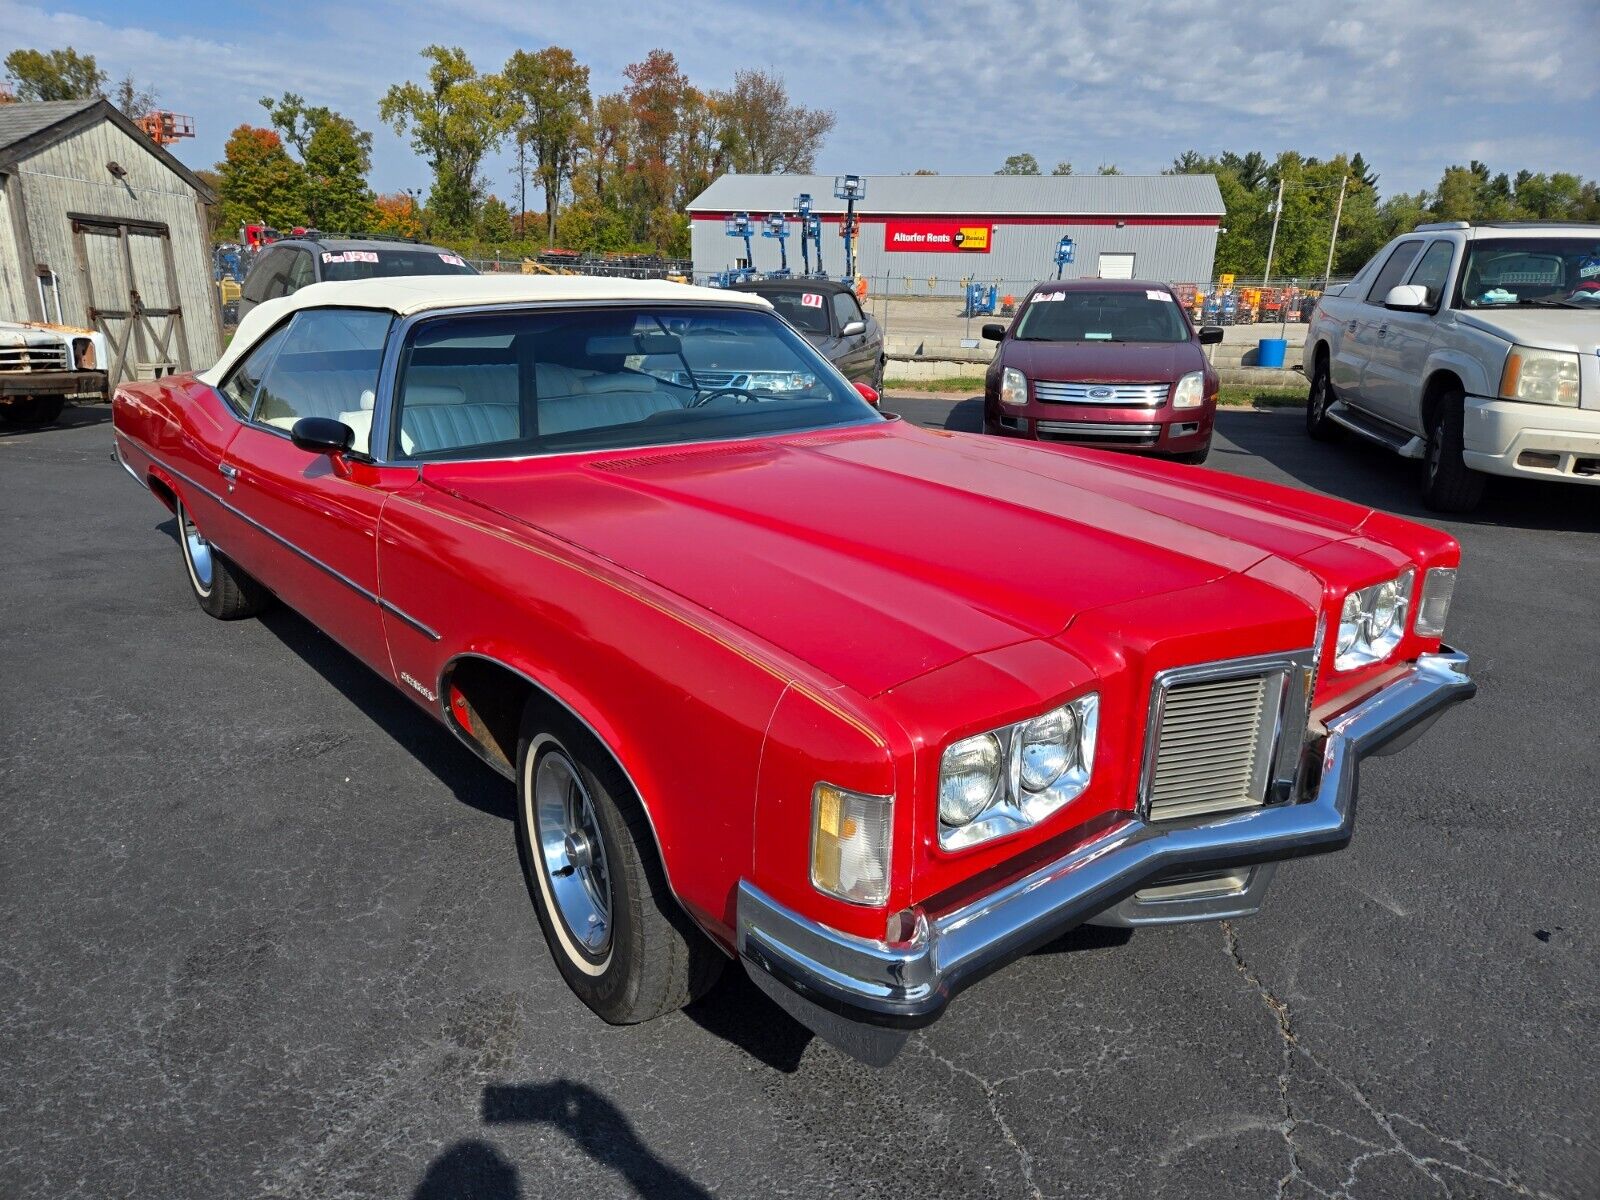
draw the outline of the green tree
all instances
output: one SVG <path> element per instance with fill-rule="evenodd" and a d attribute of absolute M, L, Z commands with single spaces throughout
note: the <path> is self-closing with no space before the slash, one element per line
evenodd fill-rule
<path fill-rule="evenodd" d="M 515 238 L 515 232 L 509 207 L 496 196 L 490 195 L 484 201 L 479 211 L 476 234 L 479 240 L 492 245 L 509 243 Z"/>
<path fill-rule="evenodd" d="M 1063 160 L 1057 162 L 1051 173 L 1054 176 L 1071 176 L 1073 173 L 1073 167 L 1070 161 Z"/>
<path fill-rule="evenodd" d="M 1001 167 L 994 173 L 998 175 L 1037 175 L 1041 174 L 1037 159 L 1030 153 L 1025 152 L 1008 156 Z"/>
<path fill-rule="evenodd" d="M 507 101 L 511 108 L 511 132 L 520 152 L 531 159 L 545 198 L 546 238 L 554 242 L 563 186 L 570 178 L 582 146 L 584 117 L 590 105 L 589 68 L 579 65 L 569 50 L 554 46 L 532 53 L 517 50 L 506 63 L 502 73 Z"/>
<path fill-rule="evenodd" d="M 41 51 L 30 49 L 16 49 L 4 58 L 5 69 L 14 86 L 17 99 L 24 101 L 54 101 L 103 97 L 108 76 L 98 66 L 93 55 L 79 55 L 71 46 L 60 50 Z"/>
<path fill-rule="evenodd" d="M 153 85 L 140 85 L 130 71 L 122 77 L 113 89 L 110 98 L 115 106 L 126 115 L 136 119 L 157 109 L 159 101 L 159 93 Z"/>
<path fill-rule="evenodd" d="M 345 232 L 365 231 L 374 221 L 373 194 L 368 184 L 370 135 L 357 130 L 351 121 L 337 114 L 330 114 L 319 123 L 307 142 L 304 154 L 305 204 L 311 222 L 319 228 Z"/>
<path fill-rule="evenodd" d="M 288 155 L 278 134 L 272 130 L 240 125 L 230 136 L 225 146 L 225 158 L 215 167 L 219 178 L 221 226 L 231 231 L 246 223 L 262 222 L 282 230 L 305 222 L 303 168 Z"/>
<path fill-rule="evenodd" d="M 1123 174 L 1115 163 L 1101 163 L 1097 168 L 1097 174 L 1104 176 L 1113 176 Z"/>
<path fill-rule="evenodd" d="M 431 45 L 421 52 L 429 64 L 426 83 L 407 82 L 390 87 L 380 101 L 380 117 L 404 137 L 409 131 L 413 148 L 429 160 L 435 178 L 427 206 L 434 226 L 449 233 L 469 230 L 480 186 L 478 172 L 483 158 L 498 145 L 511 126 L 499 76 L 479 74 L 462 49 Z"/>
<path fill-rule="evenodd" d="M 280 133 L 282 140 L 304 160 L 311 138 L 320 126 L 335 114 L 330 108 L 323 106 L 307 106 L 303 97 L 295 93 L 285 92 L 281 98 L 262 97 L 258 103 L 268 112 L 272 126 Z M 370 151 L 370 134 L 366 134 L 367 147 Z"/>

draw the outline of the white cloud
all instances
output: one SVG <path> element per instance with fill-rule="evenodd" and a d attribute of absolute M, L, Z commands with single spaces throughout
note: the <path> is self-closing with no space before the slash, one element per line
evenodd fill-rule
<path fill-rule="evenodd" d="M 432 41 L 463 45 L 482 69 L 493 69 L 514 49 L 564 44 L 591 66 L 598 90 L 619 88 L 622 68 L 658 45 L 673 50 L 698 84 L 723 87 L 736 65 L 772 67 L 783 73 L 800 102 L 837 110 L 840 121 L 818 163 L 823 170 L 989 172 L 1013 152 L 1031 151 L 1044 165 L 1068 158 L 1081 170 L 1114 161 L 1126 171 L 1157 171 L 1184 149 L 1298 149 L 1318 156 L 1360 150 L 1395 191 L 1430 187 L 1446 164 L 1485 155 L 1497 169 L 1569 170 L 1600 177 L 1593 116 L 1600 80 L 1591 63 L 1597 12 L 1590 0 L 1540 5 L 1537 20 L 1508 23 L 1498 0 L 1316 0 L 1264 8 L 1220 0 L 1173 4 L 1134 0 L 1108 5 L 1077 0 L 969 0 L 946 4 L 821 0 L 778 8 L 757 0 L 531 5 L 524 0 L 440 0 L 424 8 L 377 1 L 283 10 L 279 20 L 234 34 L 229 26 L 246 18 L 231 9 L 210 26 L 203 10 L 187 9 L 177 36 L 130 14 L 122 24 L 0 0 L 0 47 L 72 45 L 95 54 L 114 75 L 129 69 L 159 85 L 165 102 L 196 117 L 202 136 L 177 149 L 189 162 L 209 164 L 234 125 L 263 120 L 256 98 L 290 89 L 341 109 L 375 132 L 375 183 L 385 190 L 426 183 L 426 170 L 399 138 L 378 128 L 376 104 L 386 85 L 419 73 L 418 49 Z M 487 170 L 492 188 L 508 190 L 505 162 Z"/>

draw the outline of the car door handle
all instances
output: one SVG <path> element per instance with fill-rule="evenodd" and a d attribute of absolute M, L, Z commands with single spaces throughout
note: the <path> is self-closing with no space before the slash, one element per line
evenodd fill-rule
<path fill-rule="evenodd" d="M 1377 332 L 1377 336 L 1381 338 L 1386 336 L 1389 327 L 1385 324 L 1378 327 Z"/>
<path fill-rule="evenodd" d="M 1356 320 L 1350 320 L 1347 325 L 1347 332 L 1354 335 L 1358 330 L 1359 322 Z"/>
<path fill-rule="evenodd" d="M 237 479 L 239 472 L 237 468 L 227 463 L 221 463 L 218 468 L 219 472 L 226 478 L 232 481 Z"/>

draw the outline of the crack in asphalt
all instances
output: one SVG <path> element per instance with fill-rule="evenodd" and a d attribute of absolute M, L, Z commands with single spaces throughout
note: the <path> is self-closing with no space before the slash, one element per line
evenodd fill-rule
<path fill-rule="evenodd" d="M 1277 1181 L 1277 1198 L 1283 1200 L 1290 1184 L 1298 1183 L 1323 1200 L 1349 1200 L 1361 1167 L 1375 1160 L 1397 1156 L 1441 1188 L 1447 1198 L 1453 1195 L 1448 1179 L 1440 1172 L 1450 1172 L 1504 1189 L 1514 1195 L 1547 1200 L 1558 1200 L 1553 1194 L 1522 1183 L 1512 1172 L 1465 1145 L 1463 1141 L 1438 1133 L 1416 1117 L 1383 1111 L 1358 1085 L 1340 1073 L 1301 1040 L 1295 1028 L 1291 1006 L 1272 991 L 1244 958 L 1237 932 L 1229 920 L 1221 923 L 1225 949 L 1235 969 L 1259 996 L 1277 1024 L 1282 1045 L 1282 1067 L 1277 1080 L 1284 1119 L 1275 1127 L 1285 1140 L 1291 1169 Z M 1344 1090 L 1389 1138 L 1387 1146 L 1296 1114 L 1290 1094 L 1297 1054 Z M 1326 1129 L 1365 1148 L 1347 1163 L 1344 1178 L 1333 1191 L 1319 1186 L 1306 1176 L 1295 1135 L 1302 1126 Z M 1461 1153 L 1471 1167 L 1413 1151 L 1394 1126 L 1398 1120 Z"/>
<path fill-rule="evenodd" d="M 1017 1136 L 1000 1110 L 998 1089 L 1009 1081 L 1008 1077 L 992 1083 L 968 1068 L 960 1066 L 934 1049 L 924 1037 L 919 1037 L 916 1042 L 937 1063 L 949 1070 L 953 1075 L 967 1078 L 977 1086 L 1004 1141 L 1016 1153 L 1021 1174 L 1032 1200 L 1043 1200 L 1043 1194 L 1033 1178 L 1033 1156 Z"/>

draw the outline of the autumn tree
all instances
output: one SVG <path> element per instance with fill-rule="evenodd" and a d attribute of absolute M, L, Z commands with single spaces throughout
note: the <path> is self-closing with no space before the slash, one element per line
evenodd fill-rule
<path fill-rule="evenodd" d="M 623 94 L 628 107 L 632 139 L 628 170 L 632 215 L 636 236 L 647 236 L 652 220 L 659 224 L 674 199 L 674 152 L 679 133 L 680 117 L 690 85 L 672 52 L 656 48 L 642 61 L 628 65 L 623 72 L 627 81 Z"/>
<path fill-rule="evenodd" d="M 585 116 L 590 106 L 589 69 L 578 64 L 569 50 L 554 46 L 532 53 L 517 50 L 506 63 L 502 73 L 505 95 L 511 114 L 511 134 L 521 152 L 531 159 L 545 199 L 546 238 L 553 243 L 563 185 L 570 179 L 583 142 Z"/>
<path fill-rule="evenodd" d="M 479 73 L 461 48 L 432 45 L 421 51 L 429 66 L 425 83 L 408 82 L 390 87 L 380 101 L 380 116 L 402 136 L 409 132 L 414 150 L 428 159 L 434 178 L 428 206 L 434 225 L 449 232 L 469 230 L 480 189 L 479 168 L 485 156 L 497 147 L 511 126 L 501 77 Z"/>
<path fill-rule="evenodd" d="M 404 191 L 375 196 L 372 203 L 373 212 L 372 231 L 399 237 L 421 238 L 423 231 L 420 212 L 414 198 Z"/>
<path fill-rule="evenodd" d="M 278 134 L 273 130 L 241 125 L 233 131 L 226 144 L 224 160 L 217 164 L 222 228 L 231 230 L 247 223 L 262 222 L 282 229 L 304 223 L 304 169 L 288 155 Z"/>
<path fill-rule="evenodd" d="M 1037 175 L 1041 174 L 1037 159 L 1030 153 L 1021 153 L 1008 156 L 1001 167 L 994 173 L 998 175 Z"/>
<path fill-rule="evenodd" d="M 810 173 L 814 168 L 815 156 L 838 119 L 832 110 L 810 109 L 792 102 L 782 76 L 763 70 L 736 70 L 732 87 L 728 91 L 712 93 L 712 102 L 721 119 L 721 140 L 729 169 L 742 173 Z"/>
<path fill-rule="evenodd" d="M 17 99 L 24 101 L 55 101 L 103 97 L 108 76 L 98 67 L 94 55 L 80 55 L 71 47 L 59 50 L 41 51 L 30 49 L 16 49 L 6 56 L 4 64 L 8 77 L 13 83 Z"/>

